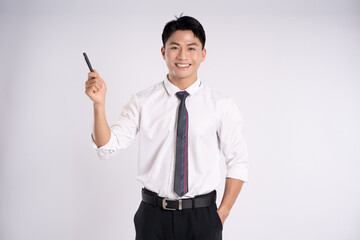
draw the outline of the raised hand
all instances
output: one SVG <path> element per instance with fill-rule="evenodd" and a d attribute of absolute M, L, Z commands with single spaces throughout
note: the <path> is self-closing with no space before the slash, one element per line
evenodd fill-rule
<path fill-rule="evenodd" d="M 85 84 L 85 92 L 93 102 L 94 103 L 105 104 L 105 97 L 107 88 L 105 83 L 96 70 L 93 71 L 95 72 L 89 72 L 88 75 L 88 79 Z"/>

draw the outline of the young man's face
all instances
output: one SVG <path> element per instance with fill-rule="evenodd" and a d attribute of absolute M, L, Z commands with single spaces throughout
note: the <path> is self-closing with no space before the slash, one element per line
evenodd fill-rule
<path fill-rule="evenodd" d="M 202 45 L 200 41 L 194 34 L 191 30 L 177 30 L 171 35 L 165 44 L 165 46 L 161 48 L 162 55 L 166 63 L 169 70 L 169 80 L 196 80 L 197 76 L 197 71 L 200 65 L 205 59 L 206 54 L 206 50 L 202 49 Z"/>

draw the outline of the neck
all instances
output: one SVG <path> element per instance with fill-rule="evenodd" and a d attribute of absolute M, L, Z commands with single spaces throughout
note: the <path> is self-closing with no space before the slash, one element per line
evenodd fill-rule
<path fill-rule="evenodd" d="M 195 76 L 190 78 L 182 79 L 172 78 L 168 73 L 167 77 L 170 82 L 181 90 L 184 90 L 190 86 L 197 80 L 197 76 L 195 74 Z"/>

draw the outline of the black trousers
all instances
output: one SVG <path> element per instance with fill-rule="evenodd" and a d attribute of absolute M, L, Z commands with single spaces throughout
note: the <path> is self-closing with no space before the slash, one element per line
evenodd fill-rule
<path fill-rule="evenodd" d="M 172 210 L 166 210 L 148 203 L 141 201 L 140 205 L 134 217 L 134 221 L 136 233 L 136 240 L 221 240 L 223 227 L 219 216 L 217 212 L 217 206 L 215 202 L 207 207 L 170 211 Z"/>

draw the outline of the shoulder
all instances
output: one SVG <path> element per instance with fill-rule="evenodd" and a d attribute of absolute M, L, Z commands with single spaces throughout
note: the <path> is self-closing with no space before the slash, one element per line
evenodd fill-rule
<path fill-rule="evenodd" d="M 237 105 L 234 98 L 232 97 L 220 90 L 207 85 L 202 82 L 203 94 L 205 94 L 208 102 L 213 105 L 217 114 L 220 117 L 218 118 L 222 118 L 226 115 L 231 114 L 231 115 L 236 114 L 241 115 L 240 110 Z"/>
<path fill-rule="evenodd" d="M 136 97 L 141 98 L 145 98 L 149 96 L 155 94 L 153 93 L 164 91 L 164 88 L 163 81 L 162 81 L 148 87 L 141 90 L 134 94 Z"/>
<path fill-rule="evenodd" d="M 143 101 L 144 99 L 146 103 L 146 101 L 150 96 L 154 96 L 154 93 L 162 90 L 163 82 L 159 82 L 155 84 L 154 84 L 149 87 L 143 89 L 135 93 L 133 93 L 131 94 L 131 98 L 127 104 L 128 105 L 133 105 L 139 107 L 140 105 Z"/>
<path fill-rule="evenodd" d="M 230 102 L 234 102 L 233 98 L 228 95 L 222 91 L 218 89 L 212 87 L 203 82 L 202 83 L 201 82 L 203 94 L 204 94 L 215 103 L 218 107 L 222 107 L 225 105 L 229 104 Z"/>

